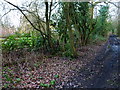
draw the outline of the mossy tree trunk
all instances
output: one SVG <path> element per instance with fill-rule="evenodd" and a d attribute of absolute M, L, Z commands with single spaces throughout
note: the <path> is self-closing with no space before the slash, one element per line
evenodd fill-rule
<path fill-rule="evenodd" d="M 64 13 L 66 14 L 66 18 L 67 28 L 69 32 L 69 39 L 72 53 L 73 57 L 77 57 L 77 53 L 74 45 L 74 36 L 71 25 L 71 13 L 70 8 L 72 8 L 71 4 L 72 5 L 71 3 L 65 3 L 65 5 L 63 9 L 64 9 Z"/>
<path fill-rule="evenodd" d="M 50 27 L 50 22 L 49 24 L 50 20 L 50 16 L 51 12 L 49 12 L 49 5 L 47 0 L 45 0 L 45 4 L 46 8 L 45 12 L 46 24 L 46 29 L 48 37 L 47 36 L 48 43 L 50 48 L 52 49 L 52 45 L 51 36 L 51 31 L 49 25 Z"/>
<path fill-rule="evenodd" d="M 118 2 L 118 22 L 117 33 L 120 38 L 120 2 Z"/>

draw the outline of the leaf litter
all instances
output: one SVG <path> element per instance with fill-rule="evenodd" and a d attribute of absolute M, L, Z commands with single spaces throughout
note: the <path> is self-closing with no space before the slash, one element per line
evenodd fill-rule
<path fill-rule="evenodd" d="M 58 86 L 60 87 L 64 86 L 65 82 L 71 81 L 70 80 L 70 78 L 76 75 L 76 71 L 80 71 L 84 67 L 88 64 L 87 63 L 91 62 L 97 54 L 103 45 L 103 42 L 102 44 L 96 45 L 82 46 L 84 47 L 78 48 L 77 52 L 78 51 L 79 56 L 78 58 L 74 60 L 70 60 L 69 58 L 65 57 L 55 56 L 51 58 L 48 58 L 46 55 L 34 52 L 20 51 L 21 52 L 17 51 L 8 53 L 3 53 L 3 64 L 5 64 L 7 63 L 8 66 L 5 66 L 3 65 L 3 69 L 6 68 L 8 69 L 2 71 L 3 75 L 7 74 L 14 82 L 12 84 L 10 81 L 6 81 L 6 78 L 3 76 L 2 77 L 2 81 L 3 87 L 7 84 L 9 85 L 6 87 L 13 87 L 13 86 L 17 88 L 38 88 L 42 87 L 41 84 L 47 84 L 47 85 L 51 83 L 53 86 L 58 87 Z M 14 64 L 11 63 L 11 62 L 18 62 Z M 10 64 L 7 62 L 5 61 L 10 61 Z M 11 71 L 6 71 L 6 70 L 10 70 Z M 16 80 L 18 82 L 15 82 Z M 90 78 L 92 77 L 87 77 Z M 85 79 L 84 77 L 83 80 Z M 22 52 L 22 56 L 21 54 Z M 12 76 L 11 74 L 12 72 Z M 63 84 L 60 84 L 61 83 Z"/>

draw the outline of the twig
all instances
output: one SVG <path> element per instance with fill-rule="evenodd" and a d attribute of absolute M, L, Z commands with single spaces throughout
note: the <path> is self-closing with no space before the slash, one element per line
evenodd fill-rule
<path fill-rule="evenodd" d="M 6 0 L 4 0 L 4 1 L 18 9 L 23 15 L 27 20 L 34 29 L 40 32 L 43 37 L 44 37 L 44 34 L 47 38 L 47 35 L 40 30 L 34 26 L 34 25 L 28 18 L 25 14 L 22 9 L 17 6 Z"/>
<path fill-rule="evenodd" d="M 16 9 L 10 9 L 10 10 L 3 14 L 0 19 L 1 21 L 2 18 L 13 10 L 18 10 Z"/>

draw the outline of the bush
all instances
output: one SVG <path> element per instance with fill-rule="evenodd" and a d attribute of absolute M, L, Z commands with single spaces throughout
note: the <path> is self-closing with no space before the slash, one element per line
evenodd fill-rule
<path fill-rule="evenodd" d="M 9 36 L 8 38 L 2 41 L 2 50 L 8 50 L 6 51 L 10 50 L 9 51 L 13 50 L 17 47 L 17 43 L 16 42 L 18 41 L 15 40 L 15 36 Z"/>
<path fill-rule="evenodd" d="M 17 49 L 29 48 L 30 49 L 34 48 L 35 44 L 37 44 L 36 41 L 38 38 L 34 36 L 28 37 L 28 34 L 15 34 L 17 35 L 12 35 L 7 38 L 6 39 L 2 41 L 2 50 L 9 51 Z"/>
<path fill-rule="evenodd" d="M 91 36 L 92 41 L 91 39 L 92 42 L 90 43 L 96 43 L 100 41 L 106 41 L 106 37 L 104 37 L 101 35 L 95 35 Z"/>
<path fill-rule="evenodd" d="M 62 54 L 63 56 L 68 57 L 72 57 L 73 56 L 71 51 L 70 48 L 70 44 L 69 43 L 65 45 L 65 50 Z"/>

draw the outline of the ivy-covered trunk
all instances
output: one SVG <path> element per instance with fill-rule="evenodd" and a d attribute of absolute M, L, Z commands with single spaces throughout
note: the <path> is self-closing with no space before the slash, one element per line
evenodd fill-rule
<path fill-rule="evenodd" d="M 64 10 L 65 15 L 66 13 L 66 18 L 67 28 L 69 32 L 69 39 L 71 48 L 72 54 L 73 57 L 77 57 L 77 53 L 74 45 L 74 33 L 73 35 L 71 24 L 72 26 L 71 19 L 71 13 L 70 8 L 72 8 L 71 3 L 65 3 L 65 7 L 63 8 Z"/>
<path fill-rule="evenodd" d="M 48 12 L 49 14 L 49 5 L 47 1 L 48 0 L 46 0 L 45 4 L 46 8 L 45 14 L 46 20 L 46 29 L 48 37 L 47 36 L 48 42 L 50 49 L 52 49 L 52 44 L 51 37 L 51 33 L 49 25 L 49 20 L 50 22 L 49 18 L 50 19 Z"/>
<path fill-rule="evenodd" d="M 120 2 L 118 2 L 118 24 L 117 33 L 120 38 Z"/>

